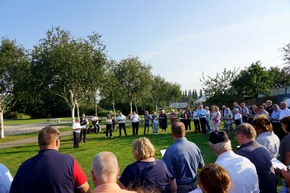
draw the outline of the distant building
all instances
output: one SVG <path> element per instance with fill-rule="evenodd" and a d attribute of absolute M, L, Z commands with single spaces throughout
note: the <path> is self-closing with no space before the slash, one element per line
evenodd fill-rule
<path fill-rule="evenodd" d="M 181 103 L 173 103 L 170 105 L 169 105 L 171 109 L 186 109 L 188 107 L 188 103 L 187 102 L 183 102 Z"/>

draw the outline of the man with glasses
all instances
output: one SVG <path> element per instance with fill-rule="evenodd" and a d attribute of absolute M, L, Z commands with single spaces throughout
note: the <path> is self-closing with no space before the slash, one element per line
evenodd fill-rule
<path fill-rule="evenodd" d="M 283 119 L 285 117 L 290 116 L 290 111 L 287 107 L 287 103 L 283 101 L 280 103 L 280 107 L 281 111 L 279 116 L 279 120 Z"/>
<path fill-rule="evenodd" d="M 83 193 L 90 193 L 90 188 L 86 176 L 79 165 L 76 159 L 71 156 L 66 154 L 62 154 L 58 152 L 60 145 L 60 141 L 59 130 L 53 127 L 49 126 L 44 128 L 39 132 L 38 137 L 38 141 L 40 149 L 37 155 L 23 162 L 19 168 L 13 181 L 11 186 L 10 193 L 28 192 L 33 193 L 72 193 L 76 191 Z"/>

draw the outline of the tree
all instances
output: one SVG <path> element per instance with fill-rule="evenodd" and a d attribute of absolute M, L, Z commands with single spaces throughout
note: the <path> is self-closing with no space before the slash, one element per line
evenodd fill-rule
<path fill-rule="evenodd" d="M 78 108 L 81 102 L 90 96 L 94 96 L 96 91 L 101 83 L 106 63 L 105 47 L 100 40 L 101 36 L 95 33 L 86 39 L 81 38 L 77 39 L 71 36 L 70 32 L 62 30 L 58 27 L 56 27 L 46 33 L 47 37 L 40 40 L 39 44 L 35 46 L 32 52 L 32 69 L 33 79 L 32 83 L 35 89 L 34 92 L 38 92 L 40 90 L 48 94 L 56 95 L 64 99 L 70 108 L 72 119 L 75 119 L 75 108 Z"/>
<path fill-rule="evenodd" d="M 109 64 L 104 75 L 104 80 L 101 85 L 100 88 L 100 93 L 103 99 L 104 98 L 105 98 L 110 101 L 113 107 L 114 114 L 116 117 L 116 113 L 115 106 L 116 102 L 120 101 L 121 97 L 120 86 L 116 76 L 117 70 L 116 61 L 112 60 L 109 63 Z"/>
<path fill-rule="evenodd" d="M 147 95 L 149 95 L 150 83 L 152 79 L 151 68 L 153 68 L 149 65 L 146 65 L 141 62 L 138 57 L 129 57 L 126 59 L 124 59 L 119 62 L 116 67 L 115 72 L 116 77 L 118 81 L 118 85 L 120 86 L 119 91 L 122 95 L 122 101 L 120 102 L 128 102 L 130 105 L 130 109 L 132 112 L 132 105 L 134 102 L 135 106 L 136 112 L 138 111 L 137 108 L 137 103 L 141 102 L 143 97 Z"/>
<path fill-rule="evenodd" d="M 269 72 L 269 76 L 273 81 L 271 87 L 272 88 L 279 88 L 288 86 L 290 78 L 290 74 L 287 73 L 287 70 L 278 68 L 279 67 L 270 67 Z"/>
<path fill-rule="evenodd" d="M 256 103 L 259 104 L 258 100 L 258 96 L 259 94 L 268 95 L 270 94 L 270 89 L 273 82 L 272 78 L 269 76 L 269 72 L 264 68 L 266 67 L 262 67 L 262 63 L 259 61 L 256 62 L 251 64 L 251 66 L 242 71 L 236 76 L 232 82 L 232 86 L 233 86 L 236 92 L 240 97 L 244 97 L 245 95 L 250 96 L 252 96 L 256 98 Z"/>
<path fill-rule="evenodd" d="M 214 104 L 221 103 L 223 104 L 235 97 L 232 92 L 231 87 L 231 83 L 235 76 L 237 72 L 237 70 L 236 69 L 232 70 L 228 70 L 226 68 L 220 73 L 216 73 L 216 77 L 212 77 L 208 76 L 206 78 L 203 72 L 202 79 L 199 80 L 204 84 L 203 88 L 204 94 L 205 94 L 209 97 L 208 102 Z M 203 96 L 201 92 L 199 97 Z"/>
<path fill-rule="evenodd" d="M 27 86 L 25 79 L 26 76 L 29 76 L 29 62 L 26 50 L 21 46 L 17 45 L 16 41 L 12 41 L 7 38 L 2 38 L 0 48 L 0 120 L 1 138 L 4 138 L 3 112 L 6 108 L 15 104 L 17 95 L 21 95 L 25 90 Z"/>
<path fill-rule="evenodd" d="M 284 60 L 286 64 L 290 64 L 290 43 L 289 43 L 284 46 L 286 47 L 283 47 L 280 49 L 283 53 L 283 60 Z M 289 70 L 289 65 L 288 68 Z"/>

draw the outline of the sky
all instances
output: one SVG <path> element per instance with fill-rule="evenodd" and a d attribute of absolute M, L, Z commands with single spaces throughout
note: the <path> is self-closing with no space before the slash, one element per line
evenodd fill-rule
<path fill-rule="evenodd" d="M 46 32 L 54 27 L 59 27 L 63 30 L 69 31 L 76 38 L 86 38 L 94 32 L 102 35 L 101 39 L 106 47 L 108 57 L 117 61 L 130 57 L 139 57 L 140 61 L 147 65 L 152 65 L 152 74 L 161 76 L 170 82 L 180 84 L 182 90 L 195 90 L 199 91 L 202 87 L 202 75 L 213 77 L 224 70 L 243 69 L 250 66 L 254 62 L 260 60 L 265 68 L 277 66 L 282 68 L 285 64 L 280 49 L 290 42 L 290 0 L 183 0 L 179 1 L 169 0 L 72 0 L 0 0 L 0 37 L 7 37 L 28 49 L 32 49 L 34 45 L 38 44 L 39 40 L 46 37 Z"/>

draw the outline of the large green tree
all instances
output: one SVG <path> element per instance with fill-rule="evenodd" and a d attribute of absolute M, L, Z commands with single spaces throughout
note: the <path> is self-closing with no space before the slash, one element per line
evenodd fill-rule
<path fill-rule="evenodd" d="M 117 81 L 118 81 L 119 91 L 122 97 L 120 102 L 130 103 L 130 108 L 131 112 L 133 108 L 132 106 L 134 102 L 134 104 L 137 112 L 137 108 L 138 104 L 141 104 L 143 98 L 148 96 L 150 93 L 149 94 L 150 88 L 150 83 L 152 79 L 152 75 L 151 71 L 152 67 L 141 62 L 138 57 L 129 57 L 127 58 L 122 60 L 118 63 L 117 64 L 115 68 L 115 73 Z"/>
<path fill-rule="evenodd" d="M 232 70 L 228 70 L 225 68 L 221 73 L 217 72 L 215 77 L 207 76 L 204 75 L 204 72 L 201 79 L 200 78 L 201 83 L 202 81 L 204 94 L 205 94 L 209 97 L 208 102 L 213 104 L 217 104 L 219 103 L 223 104 L 226 103 L 236 97 L 234 95 L 231 87 L 231 83 L 235 77 L 237 73 L 237 69 Z"/>
<path fill-rule="evenodd" d="M 258 104 L 259 104 L 258 98 L 259 94 L 268 95 L 270 94 L 271 85 L 273 85 L 273 81 L 272 77 L 269 76 L 269 71 L 264 67 L 263 67 L 261 61 L 256 61 L 258 62 L 253 63 L 248 67 L 241 71 L 240 72 L 234 79 L 231 84 L 235 90 L 238 95 L 242 98 L 245 96 L 250 96 L 255 97 L 257 105 Z"/>
<path fill-rule="evenodd" d="M 32 83 L 34 86 L 36 92 L 40 90 L 45 93 L 56 95 L 65 100 L 71 110 L 71 115 L 74 120 L 75 117 L 75 108 L 78 108 L 81 102 L 93 96 L 101 83 L 106 63 L 105 47 L 100 40 L 101 36 L 98 34 L 94 33 L 86 39 L 80 38 L 76 39 L 67 31 L 62 30 L 58 27 L 50 29 L 46 34 L 46 38 L 41 39 L 39 44 L 35 46 L 32 52 L 32 70 L 33 78 Z"/>
<path fill-rule="evenodd" d="M 7 107 L 12 106 L 16 101 L 19 96 L 23 94 L 28 85 L 26 78 L 30 76 L 29 73 L 29 62 L 27 52 L 21 45 L 17 45 L 16 41 L 7 39 L 2 37 L 0 47 L 0 120 L 1 138 L 4 138 L 3 112 Z"/>

